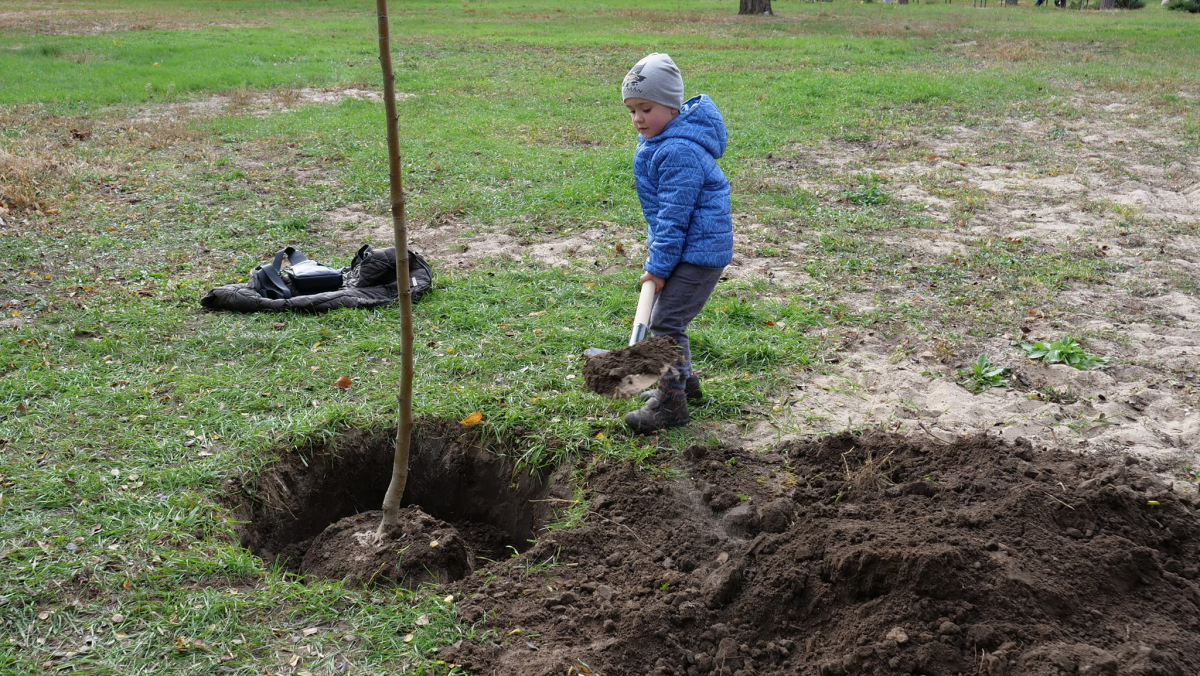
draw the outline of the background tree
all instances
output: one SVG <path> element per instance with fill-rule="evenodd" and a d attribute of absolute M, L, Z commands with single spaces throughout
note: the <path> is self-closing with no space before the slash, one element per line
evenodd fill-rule
<path fill-rule="evenodd" d="M 763 14 L 772 15 L 771 0 L 740 0 L 739 15 Z"/>

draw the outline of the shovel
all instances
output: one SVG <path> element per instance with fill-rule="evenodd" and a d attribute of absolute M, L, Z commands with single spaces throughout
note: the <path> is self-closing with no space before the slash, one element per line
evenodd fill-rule
<path fill-rule="evenodd" d="M 655 290 L 653 281 L 648 281 L 642 284 L 638 303 L 636 308 L 631 336 L 628 345 L 632 346 L 641 341 L 647 333 L 650 316 L 654 304 Z M 584 356 L 590 358 L 609 353 L 611 351 L 603 348 L 589 347 L 584 352 Z"/>
<path fill-rule="evenodd" d="M 665 336 L 654 337 L 645 340 L 655 296 L 655 284 L 651 281 L 645 281 L 641 288 L 628 347 L 614 351 L 593 347 L 585 350 L 584 380 L 586 388 L 596 393 L 615 398 L 635 395 L 652 384 L 668 371 L 680 356 L 673 339 Z"/>

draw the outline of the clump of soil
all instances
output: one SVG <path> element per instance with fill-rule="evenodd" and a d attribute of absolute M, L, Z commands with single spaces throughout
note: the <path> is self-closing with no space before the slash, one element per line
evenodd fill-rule
<path fill-rule="evenodd" d="M 343 579 L 352 584 L 361 585 L 378 584 L 387 581 L 409 589 L 416 589 L 424 583 L 445 583 L 462 579 L 473 569 L 474 556 L 466 541 L 455 527 L 414 507 L 400 509 L 398 523 L 388 527 L 379 542 L 374 537 L 383 512 L 377 510 L 343 518 L 326 528 L 309 547 L 300 566 L 300 573 L 328 579 Z"/>
<path fill-rule="evenodd" d="M 667 336 L 653 336 L 631 346 L 588 358 L 585 363 L 583 373 L 586 389 L 601 395 L 615 398 L 633 396 L 658 380 L 679 358 L 679 351 L 673 339 Z"/>
<path fill-rule="evenodd" d="M 946 443 L 883 434 L 846 436 L 791 442 L 759 455 L 739 448 L 692 446 L 680 457 L 595 468 L 587 482 L 588 505 L 579 527 L 554 532 L 517 559 L 492 565 L 453 585 L 463 598 L 458 611 L 486 640 L 457 644 L 442 656 L 480 674 L 601 674 L 850 676 L 858 674 L 1167 676 L 1193 674 L 1200 659 L 1199 523 L 1193 494 L 1178 495 L 1131 459 L 1078 456 L 1055 450 L 1036 451 L 1023 439 L 1011 446 L 985 435 Z"/>

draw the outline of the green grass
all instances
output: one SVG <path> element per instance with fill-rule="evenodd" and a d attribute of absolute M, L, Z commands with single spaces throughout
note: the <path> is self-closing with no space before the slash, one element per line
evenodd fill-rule
<path fill-rule="evenodd" d="M 356 99 L 259 115 L 254 108 L 297 87 L 380 87 L 373 3 L 338 0 L 61 3 L 52 17 L 27 14 L 39 4 L 1 0 L 0 111 L 0 296 L 0 672 L 134 674 L 295 672 L 445 673 L 434 648 L 471 635 L 438 592 L 354 591 L 273 570 L 238 547 L 220 497 L 224 478 L 255 474 L 278 453 L 352 427 L 388 425 L 394 416 L 399 324 L 395 308 L 304 317 L 202 313 L 195 300 L 210 286 L 240 279 L 282 244 L 295 243 L 321 261 L 344 264 L 360 240 L 323 216 L 348 204 L 384 214 L 387 192 L 381 105 Z M 808 276 L 789 288 L 763 280 L 723 283 L 693 327 L 693 353 L 708 395 L 690 427 L 649 439 L 626 435 L 617 421 L 630 405 L 582 392 L 577 355 L 586 347 L 623 345 L 630 321 L 639 261 L 616 257 L 551 269 L 530 261 L 447 271 L 434 259 L 436 291 L 416 306 L 416 414 L 428 419 L 458 419 L 479 410 L 487 436 L 527 441 L 512 451 L 530 466 L 588 454 L 638 459 L 707 440 L 716 426 L 765 419 L 772 394 L 833 353 L 842 327 L 987 336 L 1068 287 L 1105 282 L 1112 268 L 1088 249 L 979 239 L 960 253 L 932 255 L 883 239 L 952 228 L 901 202 L 870 165 L 830 196 L 779 180 L 771 159 L 808 144 L 885 144 L 915 132 L 987 125 L 999 116 L 1086 117 L 1074 94 L 1119 91 L 1178 121 L 1184 156 L 1200 147 L 1200 116 L 1185 94 L 1199 89 L 1200 21 L 1155 7 L 1115 14 L 962 6 L 776 2 L 777 18 L 735 18 L 733 4 L 711 0 L 569 3 L 460 0 L 392 6 L 397 90 L 415 95 L 399 101 L 410 222 L 416 227 L 452 220 L 463 231 L 502 232 L 526 242 L 602 226 L 614 242 L 634 242 L 645 226 L 630 181 L 632 137 L 615 89 L 626 68 L 647 51 L 669 51 L 684 70 L 689 93 L 710 93 L 726 115 L 731 147 L 721 162 L 734 187 L 735 213 L 762 228 L 751 250 Z M 954 161 L 1025 161 L 1049 175 L 1062 170 L 1043 147 L 996 144 Z M 163 105 L 205 101 L 217 93 L 252 102 L 204 117 L 135 119 Z M 922 185 L 964 205 L 954 220 L 969 220 L 986 196 L 934 173 Z M 841 293 L 871 294 L 870 310 L 844 305 Z M 332 386 L 341 374 L 355 379 L 347 391 Z M 1048 142 L 1075 143 L 1062 132 Z"/>

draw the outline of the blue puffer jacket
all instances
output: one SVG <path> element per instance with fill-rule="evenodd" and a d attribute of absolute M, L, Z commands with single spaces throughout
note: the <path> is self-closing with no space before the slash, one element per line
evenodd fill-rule
<path fill-rule="evenodd" d="M 720 268 L 731 263 L 733 246 L 730 195 L 730 185 L 715 160 L 723 155 L 727 141 L 727 132 L 720 112 L 708 96 L 700 95 L 685 102 L 678 115 L 657 135 L 649 139 L 640 137 L 634 157 L 634 174 L 637 191 L 648 226 L 649 255 L 644 270 L 666 279 L 681 261 L 705 268 Z"/>

